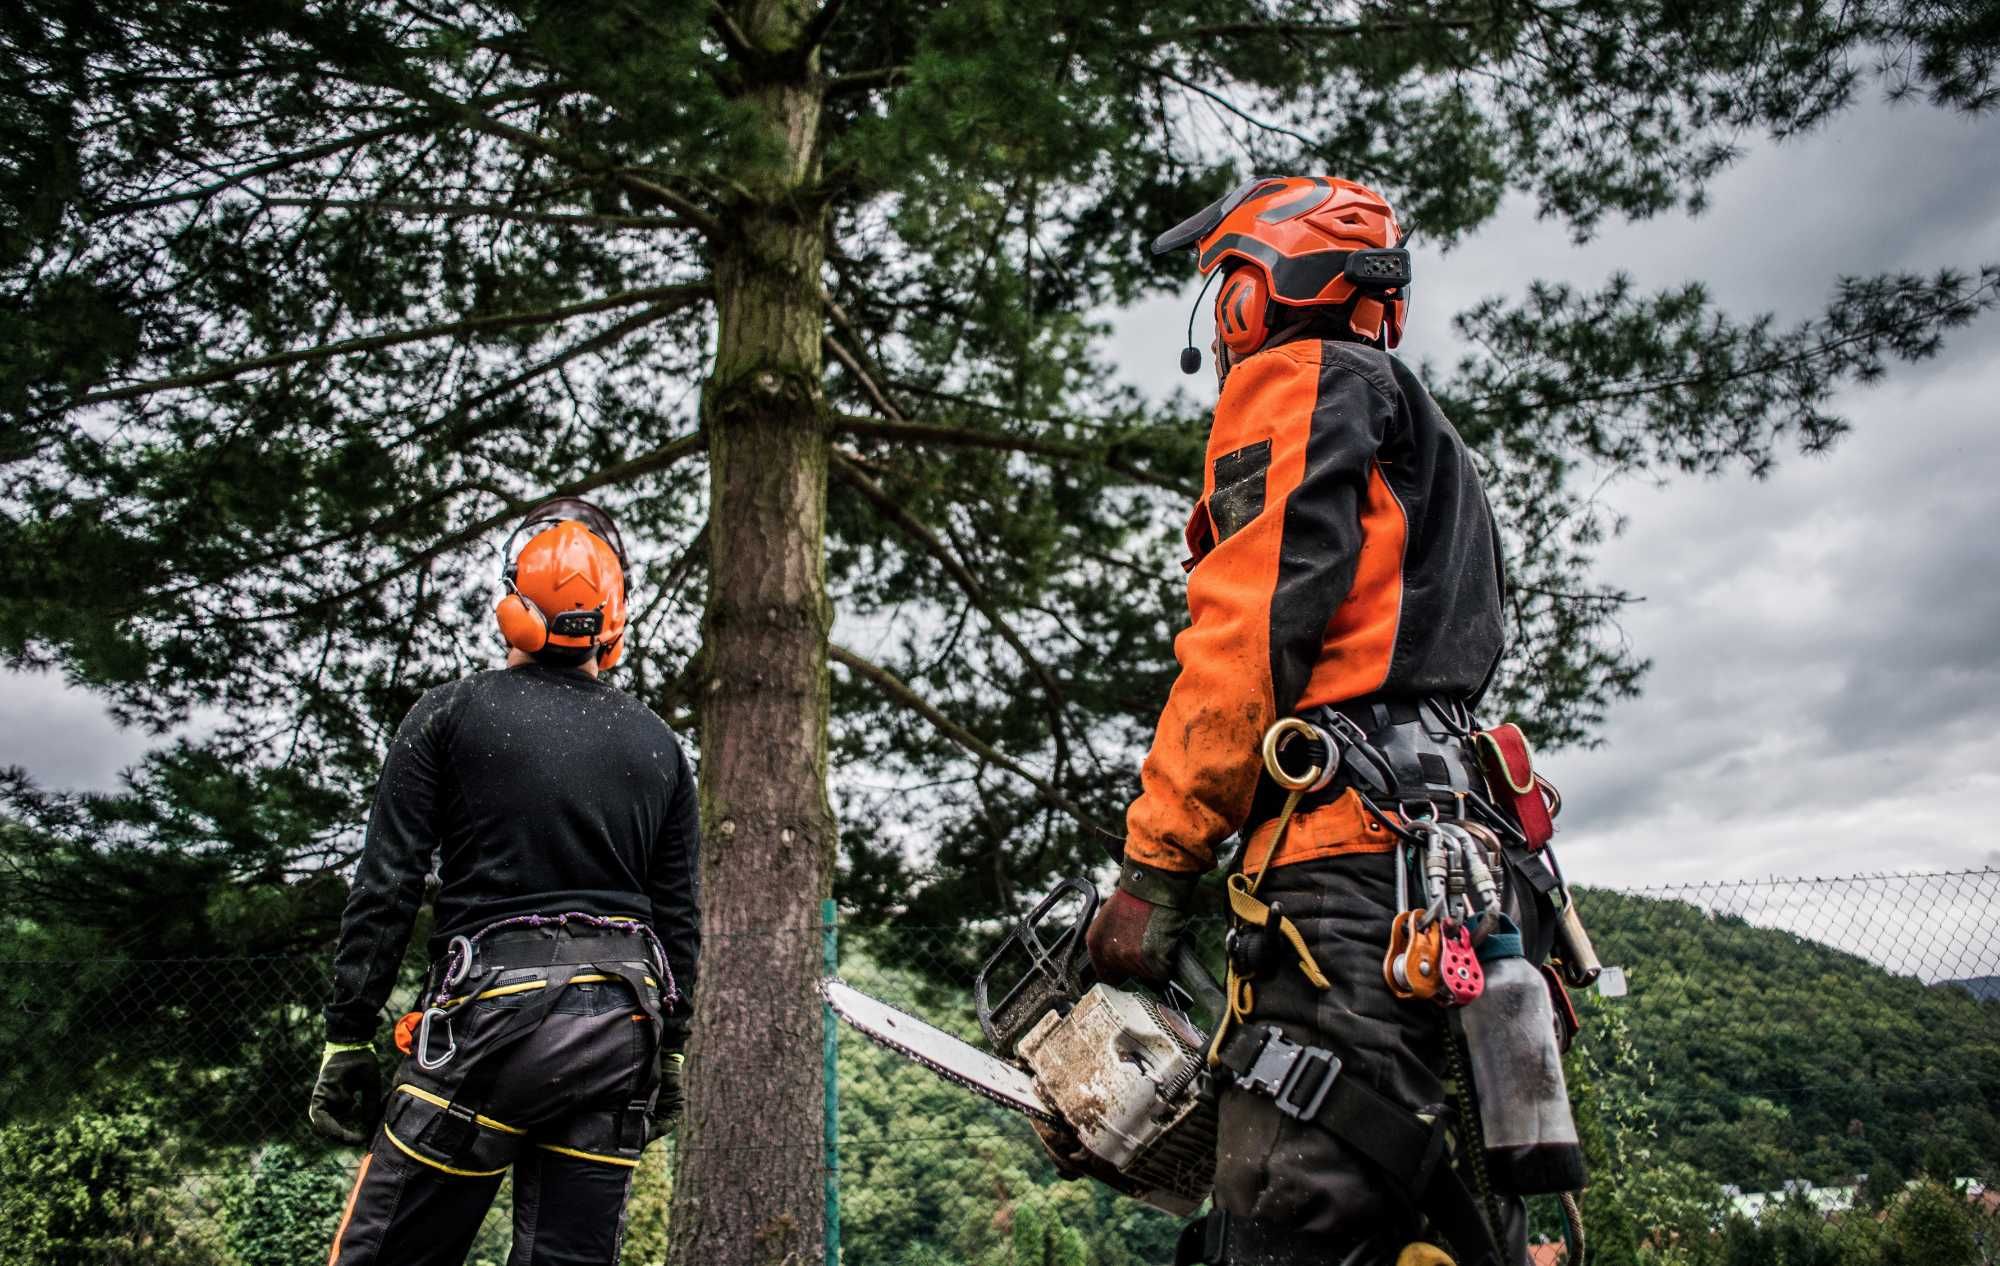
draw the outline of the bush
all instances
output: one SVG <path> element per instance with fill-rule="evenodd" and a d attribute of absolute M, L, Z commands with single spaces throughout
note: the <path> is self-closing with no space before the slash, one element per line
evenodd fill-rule
<path fill-rule="evenodd" d="M 1888 1266 L 1973 1266 L 1978 1260 L 1974 1216 L 1964 1195 L 1936 1179 L 1919 1181 L 1896 1206 L 1889 1218 L 1889 1247 L 1884 1259 Z"/>
<path fill-rule="evenodd" d="M 160 1155 L 165 1136 L 157 1124 L 143 1115 L 81 1112 L 65 1120 L 0 1126 L 0 1225 L 4 1225 L 10 1261 L 31 1262 L 41 1266 L 103 1266 L 107 1263 L 143 1262 L 150 1266 L 209 1266 L 217 1260 L 207 1246 L 177 1233 L 173 1213 L 175 1184 Z"/>
<path fill-rule="evenodd" d="M 288 1145 L 277 1144 L 259 1151 L 225 1192 L 223 1202 L 227 1243 L 239 1266 L 290 1266 L 318 1260 L 326 1255 L 353 1175 L 331 1158 L 308 1156 Z"/>

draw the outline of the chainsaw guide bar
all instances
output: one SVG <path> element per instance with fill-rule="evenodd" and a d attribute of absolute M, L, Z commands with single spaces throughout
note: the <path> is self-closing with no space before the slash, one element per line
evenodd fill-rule
<path fill-rule="evenodd" d="M 820 993 L 835 1015 L 878 1045 L 920 1065 L 941 1078 L 961 1086 L 1004 1107 L 1049 1124 L 1060 1124 L 1059 1117 L 1046 1105 L 1028 1072 L 929 1024 L 854 989 L 834 976 L 821 981 Z"/>

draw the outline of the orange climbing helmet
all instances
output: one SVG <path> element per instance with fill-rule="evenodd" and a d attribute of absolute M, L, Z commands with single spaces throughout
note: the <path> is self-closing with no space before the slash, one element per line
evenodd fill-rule
<path fill-rule="evenodd" d="M 1362 339 L 1394 348 L 1402 336 L 1411 271 L 1404 235 L 1386 199 L 1364 185 L 1327 177 L 1255 178 L 1153 241 L 1155 255 L 1194 246 L 1203 276 L 1228 268 L 1214 307 L 1218 340 L 1237 358 L 1256 352 L 1270 335 L 1299 317 L 1283 309 L 1348 309 L 1348 327 Z"/>
<path fill-rule="evenodd" d="M 507 644 L 530 654 L 560 647 L 581 654 L 594 650 L 600 669 L 613 668 L 622 654 L 626 621 L 625 552 L 619 531 L 607 512 L 579 498 L 561 497 L 536 505 L 509 539 L 503 554 L 505 592 L 494 611 Z M 515 556 L 514 540 L 529 532 L 533 533 Z"/>

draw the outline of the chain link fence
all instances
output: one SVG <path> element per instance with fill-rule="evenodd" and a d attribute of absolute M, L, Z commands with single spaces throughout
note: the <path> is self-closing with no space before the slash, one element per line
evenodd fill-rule
<path fill-rule="evenodd" d="M 2000 869 L 1962 872 L 1718 883 L 1578 893 L 1603 961 L 1625 968 L 1626 996 L 1579 998 L 1586 1028 L 1568 1067 L 1594 1169 L 1585 1204 L 1596 1262 L 1732 1266 L 1971 1266 L 2000 1260 L 2000 1072 Z M 323 1260 L 351 1173 L 353 1151 L 328 1148 L 308 1133 L 303 1106 L 317 1057 L 325 959 L 8 962 L 0 1034 L 0 1265 L 91 1263 L 264 1266 Z M 838 1121 L 823 1155 L 848 1266 L 1134 1266 L 1169 1261 L 1177 1223 L 1095 1185 L 1058 1177 L 1025 1122 L 840 1029 L 829 1047 L 799 1054 L 837 1067 Z M 970 982 L 987 937 L 963 928 L 838 928 L 838 970 L 852 985 L 972 1038 Z M 624 1263 L 665 1261 L 672 1144 L 649 1151 L 636 1180 Z M 470 1259 L 497 1266 L 507 1258 L 509 1213 L 504 1189 Z M 1551 1242 L 1535 1248 L 1537 1266 L 1561 1259 Z M 1538 1227 L 1556 1228 L 1551 1209 L 1537 1211 Z"/>

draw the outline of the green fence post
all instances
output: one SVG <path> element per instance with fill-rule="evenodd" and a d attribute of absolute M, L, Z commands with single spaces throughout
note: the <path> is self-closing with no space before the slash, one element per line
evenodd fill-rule
<path fill-rule="evenodd" d="M 840 1253 L 837 1045 L 836 1021 L 830 1006 L 824 1006 L 823 1011 L 824 1146 L 825 1257 L 828 1266 L 839 1266 Z M 838 931 L 836 902 L 829 898 L 822 905 L 824 971 L 829 977 L 838 973 Z"/>

